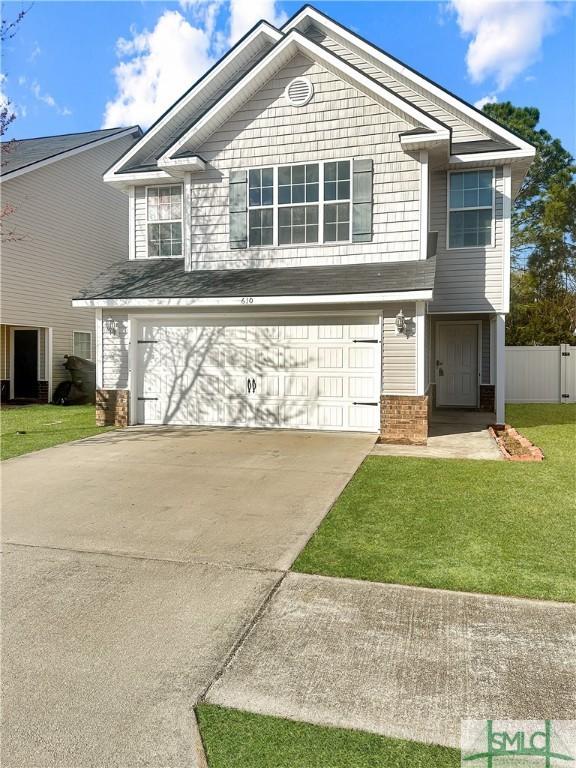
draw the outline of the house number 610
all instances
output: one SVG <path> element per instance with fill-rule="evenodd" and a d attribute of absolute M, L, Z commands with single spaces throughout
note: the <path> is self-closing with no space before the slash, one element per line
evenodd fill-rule
<path fill-rule="evenodd" d="M 241 299 L 241 303 L 244 304 L 253 304 L 254 300 L 253 297 L 244 297 Z"/>

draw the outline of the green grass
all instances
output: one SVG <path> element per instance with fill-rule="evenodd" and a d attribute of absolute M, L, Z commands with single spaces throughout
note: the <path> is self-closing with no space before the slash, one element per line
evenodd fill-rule
<path fill-rule="evenodd" d="M 0 456 L 3 460 L 63 443 L 101 433 L 111 428 L 95 427 L 95 407 L 91 405 L 73 406 L 31 405 L 3 408 L 0 413 L 0 433 L 1 437 Z"/>
<path fill-rule="evenodd" d="M 297 571 L 366 580 L 467 591 L 576 602 L 576 578 L 574 564 L 576 557 L 576 405 L 521 405 L 507 408 L 507 420 L 545 452 L 543 463 L 525 463 L 368 456 L 292 568 Z"/>
<path fill-rule="evenodd" d="M 457 768 L 460 764 L 460 750 L 387 738 L 362 732 L 323 727 L 271 717 L 224 709 L 209 705 L 200 705 L 196 710 L 210 768 Z"/>

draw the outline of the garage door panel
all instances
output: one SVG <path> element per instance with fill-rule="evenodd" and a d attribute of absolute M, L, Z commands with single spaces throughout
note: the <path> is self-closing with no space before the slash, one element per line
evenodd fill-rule
<path fill-rule="evenodd" d="M 331 429 L 341 429 L 344 425 L 344 410 L 342 406 L 332 405 L 318 405 L 318 423 L 320 427 Z"/>
<path fill-rule="evenodd" d="M 344 378 L 337 376 L 318 376 L 318 398 L 342 398 L 344 390 Z"/>
<path fill-rule="evenodd" d="M 318 318 L 282 318 L 274 322 L 245 319 L 213 320 L 208 324 L 197 321 L 167 321 L 163 324 L 145 323 L 139 329 L 139 340 L 151 342 L 138 345 L 138 396 L 156 398 L 139 402 L 138 421 L 145 423 L 193 424 L 378 431 L 379 409 L 365 405 L 352 406 L 353 401 L 377 401 L 380 383 L 380 345 L 378 341 L 380 327 L 378 317 L 357 317 L 345 323 L 342 318 L 325 316 Z"/>

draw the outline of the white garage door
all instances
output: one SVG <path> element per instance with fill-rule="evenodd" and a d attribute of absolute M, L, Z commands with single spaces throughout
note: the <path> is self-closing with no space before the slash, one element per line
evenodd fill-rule
<path fill-rule="evenodd" d="M 238 319 L 224 320 L 141 322 L 138 335 L 138 423 L 300 428 L 307 429 L 378 431 L 381 351 L 379 317 L 362 315 L 342 321 L 342 317 Z"/>

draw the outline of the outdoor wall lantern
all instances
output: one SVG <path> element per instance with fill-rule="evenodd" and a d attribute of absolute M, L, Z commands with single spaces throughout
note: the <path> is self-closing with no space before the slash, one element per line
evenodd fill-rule
<path fill-rule="evenodd" d="M 111 318 L 107 318 L 105 321 L 105 326 L 106 330 L 109 335 L 116 336 L 118 332 L 119 325 L 118 320 Z"/>
<path fill-rule="evenodd" d="M 406 320 L 404 315 L 402 309 L 401 309 L 395 318 L 396 335 L 400 335 L 404 333 L 406 329 Z"/>

